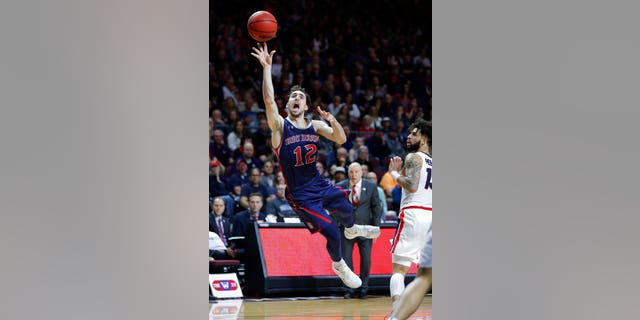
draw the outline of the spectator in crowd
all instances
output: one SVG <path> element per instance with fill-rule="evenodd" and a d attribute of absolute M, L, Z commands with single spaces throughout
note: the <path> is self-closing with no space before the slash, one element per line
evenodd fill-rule
<path fill-rule="evenodd" d="M 278 170 L 275 174 L 274 181 L 274 185 L 285 184 L 286 184 L 286 182 L 284 178 L 283 172 L 280 170 Z"/>
<path fill-rule="evenodd" d="M 391 118 L 387 116 L 385 116 L 381 118 L 380 130 L 381 130 L 386 133 L 387 132 L 391 131 L 393 129 L 392 125 Z"/>
<path fill-rule="evenodd" d="M 262 177 L 260 169 L 256 168 L 250 169 L 249 181 L 242 185 L 242 189 L 240 199 L 240 205 L 245 209 L 249 208 L 249 195 L 254 194 L 260 194 L 262 197 L 262 203 L 266 203 L 266 202 L 275 198 L 275 192 L 272 188 L 260 182 Z"/>
<path fill-rule="evenodd" d="M 213 141 L 210 142 L 210 147 L 209 149 L 211 158 L 215 157 L 223 164 L 226 166 L 233 166 L 233 161 L 232 152 L 229 147 L 225 144 L 224 133 L 221 129 L 215 129 L 213 133 Z"/>
<path fill-rule="evenodd" d="M 342 167 L 343 169 L 347 167 L 350 163 L 350 162 L 348 158 L 348 153 L 347 149 L 343 147 L 339 147 L 336 151 L 336 158 L 335 162 L 330 165 L 332 166 L 336 165 L 334 166 Z"/>
<path fill-rule="evenodd" d="M 233 237 L 246 237 L 247 233 L 250 229 L 249 226 L 251 223 L 264 222 L 266 216 L 262 211 L 263 203 L 261 194 L 257 193 L 249 194 L 248 201 L 249 205 L 248 209 L 237 213 L 233 219 L 232 234 Z M 245 260 L 246 247 L 239 244 L 236 247 L 236 251 L 240 259 L 241 260 Z"/>
<path fill-rule="evenodd" d="M 226 127 L 226 122 L 224 121 L 222 111 L 219 109 L 213 109 L 211 115 L 211 119 L 216 129 L 222 127 L 222 128 Z"/>
<path fill-rule="evenodd" d="M 249 170 L 255 168 L 260 169 L 262 168 L 262 164 L 260 160 L 254 156 L 255 151 L 253 142 L 245 142 L 242 147 L 242 152 L 240 157 L 236 158 L 236 163 L 237 165 L 239 160 L 243 160 L 248 167 Z M 237 171 L 237 166 L 235 170 L 231 171 L 233 172 Z"/>
<path fill-rule="evenodd" d="M 236 257 L 236 253 L 234 249 L 225 246 L 217 233 L 209 231 L 209 260 L 214 261 L 220 259 L 222 260 L 227 259 L 232 259 Z"/>
<path fill-rule="evenodd" d="M 365 145 L 358 147 L 358 155 L 355 161 L 356 162 L 360 163 L 362 165 L 367 165 L 369 169 L 370 168 L 373 168 L 373 164 L 370 160 L 369 148 Z"/>
<path fill-rule="evenodd" d="M 325 169 L 323 162 L 319 161 L 317 161 L 316 166 L 321 176 L 329 178 L 327 177 L 329 177 L 328 173 Z"/>
<path fill-rule="evenodd" d="M 365 115 L 362 120 L 361 124 L 358 130 L 358 136 L 360 137 L 364 137 L 365 139 L 371 136 L 375 131 L 375 127 L 371 116 L 369 115 Z"/>
<path fill-rule="evenodd" d="M 337 183 L 338 183 L 345 180 L 347 176 L 346 171 L 344 168 L 344 167 L 339 166 L 335 166 L 332 170 L 332 182 Z"/>
<path fill-rule="evenodd" d="M 344 104 L 342 103 L 342 99 L 340 95 L 336 94 L 333 98 L 332 102 L 327 106 L 328 111 L 335 116 L 337 116 L 340 109 L 344 107 Z"/>
<path fill-rule="evenodd" d="M 233 212 L 231 210 L 233 206 L 233 198 L 231 195 L 231 191 L 229 188 L 229 183 L 227 177 L 224 175 L 225 169 L 218 159 L 214 159 L 214 160 L 210 162 L 209 187 L 209 193 L 211 197 L 219 197 L 225 201 L 227 207 L 229 207 L 229 211 L 225 214 L 228 216 L 231 216 Z"/>
<path fill-rule="evenodd" d="M 272 160 L 268 160 L 263 163 L 262 170 L 261 183 L 266 185 L 270 187 L 271 188 L 275 188 L 274 180 L 275 178 L 275 165 L 273 161 Z"/>
<path fill-rule="evenodd" d="M 244 121 L 240 120 L 236 120 L 233 126 L 233 131 L 228 134 L 227 139 L 227 144 L 230 150 L 234 151 L 239 148 L 243 137 L 249 133 L 245 129 L 244 125 Z"/>
<path fill-rule="evenodd" d="M 376 130 L 372 136 L 365 140 L 365 145 L 369 148 L 369 152 L 371 156 L 375 157 L 378 159 L 382 159 L 390 155 L 390 150 L 387 145 L 385 139 L 384 132 L 380 130 Z"/>
<path fill-rule="evenodd" d="M 348 156 L 349 162 L 353 162 L 357 160 L 359 147 L 365 145 L 365 138 L 361 137 L 356 137 L 354 140 L 354 144 L 352 148 L 348 150 Z"/>
<path fill-rule="evenodd" d="M 272 215 L 276 217 L 278 222 L 283 222 L 285 218 L 293 217 L 297 217 L 297 214 L 293 210 L 285 196 L 286 184 L 280 184 L 276 186 L 276 197 L 268 202 L 265 211 L 266 215 Z"/>
<path fill-rule="evenodd" d="M 384 139 L 386 146 L 389 150 L 390 154 L 388 155 L 402 156 L 404 153 L 404 148 L 402 143 L 401 142 L 397 131 L 392 129 L 392 130 L 387 131 L 384 135 Z"/>
<path fill-rule="evenodd" d="M 392 197 L 392 193 L 393 189 L 397 186 L 397 184 L 391 175 L 386 172 L 384 173 L 380 181 L 380 188 L 381 186 L 385 193 L 386 198 L 387 197 Z"/>
<path fill-rule="evenodd" d="M 209 232 L 214 233 L 219 241 L 213 240 L 215 245 L 212 249 L 211 244 L 212 239 L 210 233 L 210 249 L 209 256 L 217 259 L 225 259 L 234 258 L 236 255 L 232 243 L 228 240 L 231 236 L 231 219 L 224 216 L 226 209 L 225 203 L 223 199 L 219 197 L 213 199 L 212 211 L 209 215 Z"/>
<path fill-rule="evenodd" d="M 384 217 L 387 213 L 388 211 L 388 207 L 386 197 L 383 189 L 379 186 L 378 185 L 378 181 L 377 174 L 373 171 L 371 171 L 366 174 L 366 178 L 375 184 L 377 192 L 379 200 L 380 199 L 382 207 L 382 215 L 381 222 L 384 222 Z"/>
<path fill-rule="evenodd" d="M 249 176 L 248 165 L 244 159 L 238 159 L 235 163 L 236 167 L 236 171 L 231 173 L 231 175 L 229 179 L 229 183 L 231 187 L 236 186 L 241 186 L 245 183 L 249 181 Z M 231 191 L 234 192 L 233 188 Z"/>

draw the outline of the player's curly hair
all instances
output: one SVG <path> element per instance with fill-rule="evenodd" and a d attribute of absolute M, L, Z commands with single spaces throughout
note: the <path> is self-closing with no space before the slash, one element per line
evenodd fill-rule
<path fill-rule="evenodd" d="M 309 95 L 303 87 L 299 85 L 295 85 L 290 88 L 289 92 L 286 98 L 288 102 L 289 99 L 291 94 L 295 91 L 302 91 L 305 95 L 306 104 L 310 109 L 311 107 L 311 99 Z"/>
<path fill-rule="evenodd" d="M 432 146 L 432 123 L 421 118 L 418 118 L 408 129 L 409 132 L 413 131 L 414 128 L 417 128 L 421 135 L 427 137 L 428 139 L 427 143 L 430 149 Z"/>

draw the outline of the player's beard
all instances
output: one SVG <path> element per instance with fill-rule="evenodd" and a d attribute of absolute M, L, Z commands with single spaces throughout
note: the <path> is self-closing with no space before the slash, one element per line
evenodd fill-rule
<path fill-rule="evenodd" d="M 409 152 L 411 153 L 413 152 L 417 152 L 420 148 L 420 141 L 419 141 L 416 143 L 407 145 L 405 149 Z"/>

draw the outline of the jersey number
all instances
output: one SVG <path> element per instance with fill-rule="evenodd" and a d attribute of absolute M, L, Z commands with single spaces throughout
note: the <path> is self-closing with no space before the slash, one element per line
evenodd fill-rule
<path fill-rule="evenodd" d="M 315 156 L 317 150 L 316 145 L 312 144 L 308 144 L 303 147 L 305 148 L 307 152 L 305 155 L 305 161 L 303 164 L 302 159 L 302 150 L 301 146 L 295 147 L 294 152 L 296 156 L 296 163 L 295 165 L 296 167 L 315 162 L 316 159 Z"/>
<path fill-rule="evenodd" d="M 431 177 L 432 169 L 433 168 L 427 168 L 427 178 L 426 180 L 425 189 L 432 189 Z"/>

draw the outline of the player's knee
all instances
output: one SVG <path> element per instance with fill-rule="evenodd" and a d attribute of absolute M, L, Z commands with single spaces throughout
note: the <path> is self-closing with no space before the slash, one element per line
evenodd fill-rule
<path fill-rule="evenodd" d="M 392 256 L 392 260 L 394 272 L 401 272 L 406 273 L 411 265 L 414 259 L 403 256 L 401 256 L 394 254 Z"/>
<path fill-rule="evenodd" d="M 431 276 L 432 272 L 432 268 L 430 267 L 426 268 L 420 267 L 417 272 L 416 275 L 416 276 L 421 277 L 427 277 Z"/>

